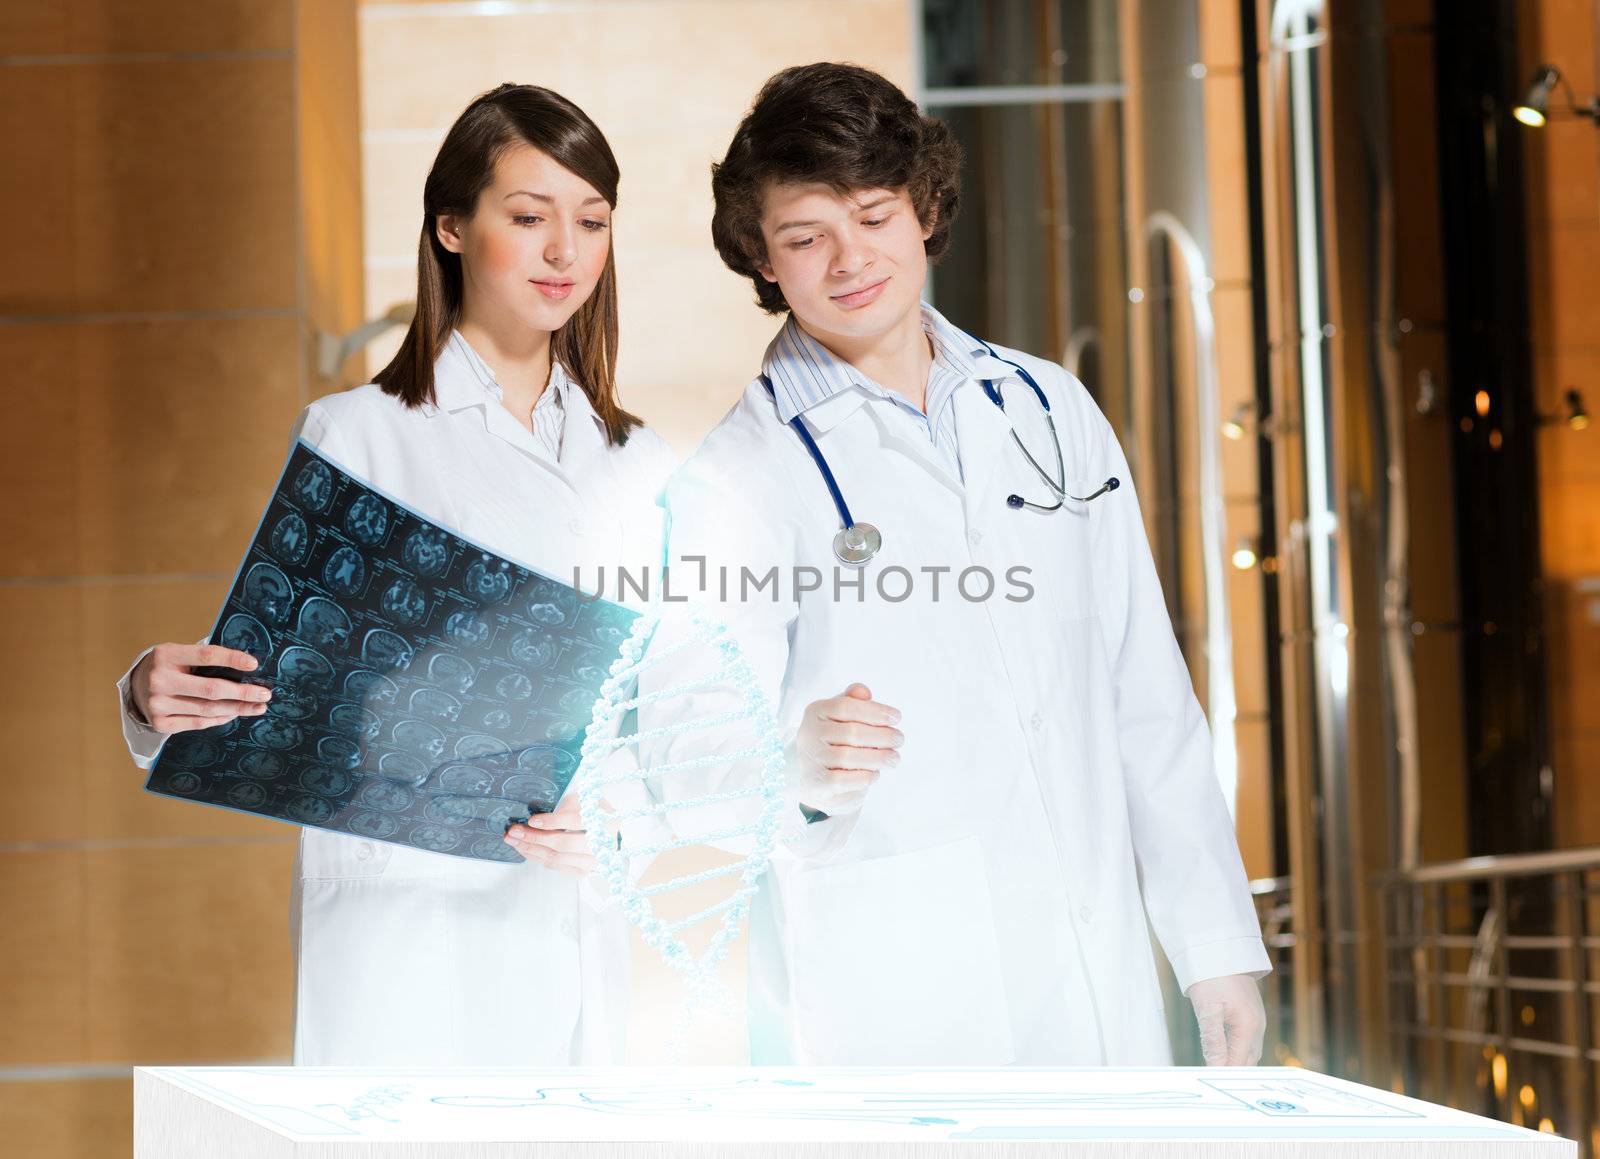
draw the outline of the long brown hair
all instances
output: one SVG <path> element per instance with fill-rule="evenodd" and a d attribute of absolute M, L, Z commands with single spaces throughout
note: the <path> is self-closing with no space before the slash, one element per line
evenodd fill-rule
<path fill-rule="evenodd" d="M 451 125 L 424 186 L 424 212 L 419 245 L 416 311 L 405 339 L 390 363 L 373 378 L 385 391 L 412 407 L 434 402 L 434 363 L 460 318 L 464 294 L 460 256 L 444 248 L 435 234 L 435 220 L 442 215 L 472 216 L 481 192 L 490 184 L 499 156 L 519 142 L 539 150 L 588 183 L 615 209 L 620 170 L 603 133 L 580 108 L 555 92 L 538 86 L 503 84 L 475 99 Z M 584 390 L 605 425 L 609 441 L 620 446 L 643 420 L 621 409 L 616 398 L 615 367 L 618 348 L 617 278 L 613 253 L 608 251 L 605 267 L 592 294 L 552 337 L 551 355 Z"/>

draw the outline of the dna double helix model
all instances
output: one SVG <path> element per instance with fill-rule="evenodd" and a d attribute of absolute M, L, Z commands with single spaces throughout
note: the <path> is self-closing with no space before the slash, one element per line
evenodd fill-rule
<path fill-rule="evenodd" d="M 728 627 L 702 611 L 684 612 L 686 629 L 666 643 L 652 642 L 662 621 L 659 607 L 637 619 L 599 694 L 574 778 L 583 823 L 605 884 L 643 940 L 684 980 L 687 990 L 670 1051 L 679 1056 L 689 1027 L 701 1008 L 732 1014 L 731 996 L 716 973 L 747 919 L 782 824 L 785 757 L 774 710 Z M 672 815 L 738 801 L 752 802 L 736 824 L 684 836 L 670 835 L 632 849 L 617 840 L 623 824 L 650 816 L 672 825 Z M 705 842 L 746 850 L 735 862 L 641 886 L 632 866 L 639 860 Z M 685 916 L 666 919 L 657 912 L 657 904 L 669 895 L 717 878 L 732 879 L 728 896 Z M 732 699 L 732 708 L 680 720 L 688 696 L 711 691 Z M 606 792 L 628 781 L 646 784 L 648 803 L 620 809 L 607 808 Z M 665 750 L 669 737 L 689 753 L 633 765 L 612 759 L 617 749 L 633 747 L 642 754 Z M 716 921 L 708 943 L 697 955 L 684 939 L 685 931 Z M 641 675 L 660 665 L 670 665 L 666 685 L 641 692 Z M 688 679 L 677 679 L 678 669 L 689 669 Z M 706 775 L 720 768 L 727 776 Z"/>

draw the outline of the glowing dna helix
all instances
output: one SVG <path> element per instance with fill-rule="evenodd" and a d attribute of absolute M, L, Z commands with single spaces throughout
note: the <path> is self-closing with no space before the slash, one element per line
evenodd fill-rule
<path fill-rule="evenodd" d="M 776 719 L 751 667 L 725 625 L 697 612 L 686 612 L 689 630 L 683 638 L 649 648 L 660 619 L 656 613 L 639 617 L 601 689 L 574 778 L 582 819 L 603 880 L 641 936 L 685 981 L 689 996 L 681 1010 L 673 1051 L 676 1055 L 695 1010 L 704 1004 L 731 1012 L 729 996 L 715 974 L 745 922 L 780 829 L 784 792 L 784 754 Z M 690 836 L 668 838 L 636 848 L 618 848 L 621 824 L 650 816 L 669 823 L 668 814 L 743 799 L 758 799 L 761 811 L 750 822 Z M 748 844 L 748 852 L 736 862 L 640 888 L 629 862 L 697 844 L 730 841 Z M 606 769 L 615 750 L 691 733 L 707 734 L 712 741 L 723 741 L 747 728 L 754 731 L 754 742 L 653 765 Z M 738 704 L 729 711 L 663 724 L 630 734 L 625 730 L 630 713 L 649 723 L 654 715 L 670 717 L 673 698 L 711 689 L 736 693 Z M 738 884 L 729 897 L 671 922 L 656 914 L 655 899 L 715 878 L 735 878 Z M 639 676 L 647 670 L 694 649 L 705 649 L 714 666 L 707 675 L 640 694 Z M 738 768 L 737 786 L 727 791 L 673 799 L 659 789 L 667 779 L 684 777 L 722 764 Z M 607 790 L 624 782 L 656 782 L 651 804 L 615 812 L 602 804 Z M 686 929 L 720 918 L 704 951 L 697 958 L 681 936 Z M 745 768 L 755 768 L 759 776 L 744 775 Z"/>

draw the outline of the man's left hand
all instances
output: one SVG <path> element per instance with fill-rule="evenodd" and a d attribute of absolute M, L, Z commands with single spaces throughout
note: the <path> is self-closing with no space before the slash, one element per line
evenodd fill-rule
<path fill-rule="evenodd" d="M 1186 993 L 1194 1007 L 1199 1030 L 1202 1052 L 1207 1066 L 1255 1066 L 1262 1055 L 1266 1018 L 1257 980 L 1246 974 L 1237 974 L 1194 982 Z"/>

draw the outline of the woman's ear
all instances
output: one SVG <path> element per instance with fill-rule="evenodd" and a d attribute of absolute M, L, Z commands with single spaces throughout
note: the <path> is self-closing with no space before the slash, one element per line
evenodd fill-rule
<path fill-rule="evenodd" d="M 447 251 L 459 254 L 463 249 L 462 230 L 465 224 L 465 218 L 454 214 L 440 214 L 435 217 L 435 234 L 438 241 Z"/>

